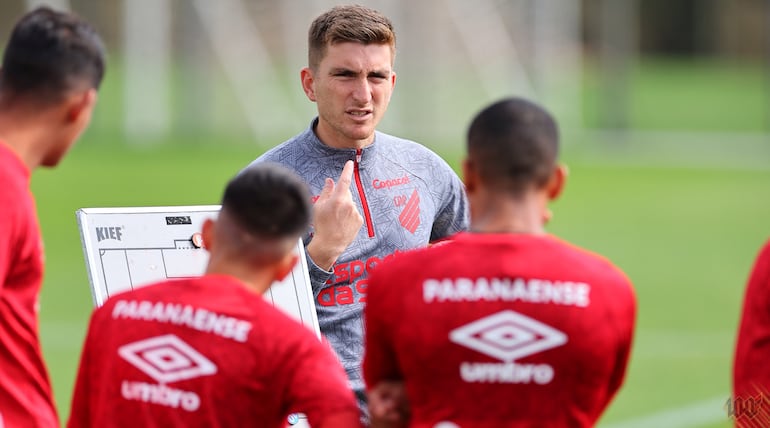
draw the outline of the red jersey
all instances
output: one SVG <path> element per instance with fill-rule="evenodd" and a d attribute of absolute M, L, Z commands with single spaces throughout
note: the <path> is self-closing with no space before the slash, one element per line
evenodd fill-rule
<path fill-rule="evenodd" d="M 40 345 L 38 319 L 39 295 L 43 274 L 43 247 L 33 198 L 29 188 L 30 172 L 20 159 L 4 144 L 0 141 L 0 426 L 11 427 L 57 427 L 58 421 L 48 375 L 43 359 Z"/>
<path fill-rule="evenodd" d="M 366 310 L 366 348 L 363 368 L 366 384 L 370 388 L 385 380 L 404 380 L 414 427 L 432 427 L 441 422 L 460 427 L 592 427 L 623 382 L 631 345 L 637 305 L 630 281 L 609 261 L 550 236 L 479 234 L 463 233 L 440 245 L 404 254 L 378 266 L 370 278 Z"/>
<path fill-rule="evenodd" d="M 290 413 L 303 412 L 311 424 L 353 420 L 357 427 L 359 411 L 343 370 L 330 348 L 305 327 L 290 318 L 233 278 L 219 275 L 207 275 L 200 278 L 168 281 L 113 296 L 93 313 L 83 352 L 68 427 L 141 427 L 198 426 L 214 427 L 241 426 L 283 427 Z"/>
<path fill-rule="evenodd" d="M 734 364 L 733 380 L 734 386 L 734 401 L 738 404 L 738 397 L 744 402 L 753 400 L 765 403 L 761 409 L 765 422 L 770 418 L 770 406 L 768 402 L 770 398 L 770 366 L 767 362 L 770 358 L 770 240 L 768 240 L 758 255 L 754 265 L 746 288 L 741 321 L 738 334 Z M 742 416 L 739 408 L 736 408 L 735 418 L 739 423 Z M 746 421 L 747 426 L 751 426 L 750 421 Z M 754 415 L 746 414 L 747 418 Z"/>

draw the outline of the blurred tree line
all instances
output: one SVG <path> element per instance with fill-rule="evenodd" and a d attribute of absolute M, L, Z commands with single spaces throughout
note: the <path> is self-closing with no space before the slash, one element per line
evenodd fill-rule
<path fill-rule="evenodd" d="M 608 7 L 608 3 L 616 3 L 613 8 L 628 8 L 628 14 L 634 22 L 626 23 L 637 29 L 632 42 L 641 54 L 681 56 L 725 56 L 731 58 L 748 58 L 759 59 L 768 54 L 770 42 L 770 0 L 581 0 L 583 15 L 583 37 L 586 49 L 590 52 L 598 49 L 604 28 L 608 23 L 602 23 L 602 19 L 616 19 L 602 14 L 602 8 Z M 122 3 L 129 0 L 51 0 L 51 4 L 66 4 L 99 26 L 99 30 L 110 45 L 119 47 Z M 1 0 L 0 5 L 0 31 L 5 41 L 15 19 L 31 4 L 45 3 L 45 0 Z M 269 14 L 274 0 L 246 0 L 262 12 Z M 500 0 L 500 4 L 508 2 L 532 2 L 538 0 Z M 438 4 L 442 0 L 433 0 Z"/>
<path fill-rule="evenodd" d="M 583 30 L 584 42 L 587 50 L 598 50 L 603 36 L 602 29 L 608 24 L 602 23 L 602 19 L 614 19 L 602 14 L 602 8 L 628 9 L 631 22 L 625 23 L 625 29 L 630 25 L 637 28 L 635 44 L 640 54 L 679 56 L 721 56 L 731 58 L 745 58 L 760 59 L 768 54 L 770 43 L 770 1 L 766 0 L 583 0 Z"/>
<path fill-rule="evenodd" d="M 481 45 L 494 52 L 493 58 L 513 59 L 531 68 L 538 56 L 534 51 L 538 44 L 549 36 L 550 30 L 563 24 L 556 16 L 560 13 L 571 16 L 566 22 L 575 24 L 570 41 L 574 41 L 574 50 L 583 54 L 579 60 L 596 66 L 598 74 L 598 122 L 603 128 L 628 129 L 631 105 L 630 79 L 639 56 L 667 56 L 685 59 L 704 57 L 730 61 L 741 60 L 770 64 L 770 0 L 488 0 L 470 3 L 465 0 L 422 0 L 418 2 L 381 0 L 239 0 L 253 27 L 264 57 L 275 62 L 247 66 L 265 73 L 248 80 L 268 82 L 257 90 L 264 98 L 284 101 L 283 111 L 265 102 L 265 112 L 274 111 L 281 118 L 303 117 L 307 103 L 296 91 L 295 73 L 284 73 L 282 68 L 297 69 L 303 64 L 286 63 L 289 52 L 303 51 L 308 18 L 299 16 L 306 9 L 318 9 L 345 2 L 360 2 L 382 10 L 399 22 L 400 40 L 410 40 L 412 50 L 402 50 L 399 66 L 405 71 L 404 76 L 437 75 L 444 73 L 437 65 L 439 58 L 452 64 L 446 68 L 455 70 L 472 62 L 468 52 Z M 14 22 L 29 6 L 46 3 L 56 7 L 68 7 L 92 22 L 104 38 L 113 61 L 118 63 L 127 56 L 126 5 L 148 12 L 137 20 L 143 33 L 154 34 L 143 29 L 153 26 L 141 20 L 155 15 L 167 20 L 169 38 L 156 44 L 167 45 L 173 58 L 168 64 L 185 69 L 176 85 L 154 95 L 152 106 L 170 111 L 150 112 L 145 104 L 138 109 L 124 98 L 133 93 L 144 96 L 126 85 L 116 111 L 104 115 L 92 128 L 140 130 L 144 132 L 153 128 L 147 123 L 132 126 L 129 113 L 138 111 L 149 117 L 164 118 L 158 129 L 176 126 L 195 134 L 209 128 L 241 131 L 247 129 L 245 118 L 254 117 L 256 122 L 280 128 L 278 121 L 266 119 L 263 111 L 247 109 L 259 103 L 229 95 L 220 86 L 238 79 L 207 78 L 228 68 L 220 66 L 222 45 L 212 44 L 212 34 L 204 32 L 206 13 L 196 12 L 192 4 L 211 6 L 222 0 L 171 0 L 167 3 L 153 0 L 0 0 L 0 38 L 6 40 Z M 446 9 L 459 4 L 468 12 L 487 11 L 470 33 L 505 24 L 501 31 L 511 37 L 510 44 L 498 44 L 495 51 L 490 43 L 500 38 L 465 40 L 455 24 L 447 24 Z M 446 130 L 447 135 L 456 135 L 443 122 L 443 116 L 454 113 L 464 117 L 468 112 L 439 110 L 448 103 L 435 98 L 417 103 L 404 102 L 400 109 L 408 119 L 416 114 L 431 115 L 418 128 Z M 488 83 L 499 77 L 504 83 L 525 81 L 510 73 L 510 62 L 488 63 L 482 61 L 462 77 L 478 75 L 479 82 Z M 418 86 L 412 90 L 419 98 L 456 90 L 454 86 L 439 86 L 432 80 L 428 89 Z M 511 90 L 509 86 L 492 84 L 490 90 L 480 86 L 475 92 L 494 93 Z M 232 94 L 248 94 L 254 88 L 235 85 Z M 534 87 L 543 75 L 538 71 L 528 69 Z M 560 56 L 559 47 L 546 49 L 546 55 Z M 260 55 L 241 55 L 246 60 L 260 60 Z M 276 89 L 278 95 L 269 98 L 267 87 Z M 417 121 L 402 120 L 400 126 L 409 126 Z M 538 10 L 551 14 L 537 20 Z M 469 24 L 474 20 L 464 16 L 459 20 Z M 219 40 L 227 45 L 241 40 Z M 157 60 L 152 56 L 147 56 L 150 66 Z M 287 93 L 295 94 L 298 100 L 285 97 Z M 285 126 L 292 130 L 299 125 L 293 123 Z M 174 103 L 173 111 L 163 103 Z M 431 101 L 434 108 L 424 108 Z M 560 95 L 561 100 L 572 98 Z"/>

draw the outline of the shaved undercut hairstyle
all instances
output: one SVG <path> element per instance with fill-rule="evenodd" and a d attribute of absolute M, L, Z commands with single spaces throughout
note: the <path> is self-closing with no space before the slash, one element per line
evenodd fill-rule
<path fill-rule="evenodd" d="M 308 38 L 309 54 L 308 61 L 311 68 L 315 71 L 326 53 L 327 46 L 345 42 L 352 42 L 366 44 L 386 44 L 390 46 L 393 59 L 395 55 L 396 37 L 392 23 L 387 17 L 375 10 L 358 5 L 345 5 L 334 7 L 316 18 L 310 26 Z"/>
<path fill-rule="evenodd" d="M 469 128 L 467 136 L 467 149 L 469 161 L 475 166 L 477 173 L 485 186 L 518 195 L 532 187 L 540 188 L 547 183 L 557 164 L 559 145 L 558 129 L 554 118 L 545 110 L 532 102 L 519 98 L 507 98 L 492 104 L 476 115 Z"/>
<path fill-rule="evenodd" d="M 98 89 L 105 71 L 104 46 L 98 34 L 88 23 L 72 13 L 55 11 L 47 7 L 40 7 L 23 16 L 15 25 L 4 53 L 0 73 L 0 91 L 10 95 L 28 97 L 44 101 L 57 101 L 71 91 L 76 90 Z"/>
<path fill-rule="evenodd" d="M 301 179 L 285 167 L 272 163 L 262 163 L 243 170 L 228 183 L 223 196 L 220 216 L 227 220 L 223 226 L 228 229 L 228 243 L 231 247 L 255 254 L 280 257 L 294 245 L 299 237 L 307 231 L 311 217 L 311 198 L 307 187 Z"/>

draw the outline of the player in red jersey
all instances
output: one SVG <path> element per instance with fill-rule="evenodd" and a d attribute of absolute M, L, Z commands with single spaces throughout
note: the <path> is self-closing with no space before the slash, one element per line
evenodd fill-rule
<path fill-rule="evenodd" d="M 291 251 L 308 225 L 311 214 L 310 195 L 301 180 L 283 167 L 267 163 L 242 172 L 227 185 L 217 221 L 207 219 L 202 228 L 203 241 L 211 254 L 205 275 L 199 278 L 166 281 L 113 296 L 93 314 L 83 352 L 68 427 L 138 426 L 147 427 L 191 426 L 224 427 L 248 426 L 283 427 L 290 413 L 304 412 L 313 428 L 360 427 L 359 410 L 343 369 L 328 345 L 320 341 L 312 332 L 265 301 L 262 296 L 274 280 L 280 280 L 291 271 L 298 257 Z"/>
<path fill-rule="evenodd" d="M 415 427 L 592 427 L 623 382 L 632 341 L 636 304 L 631 283 L 621 271 L 605 259 L 547 234 L 544 228 L 548 202 L 559 195 L 566 176 L 564 168 L 557 164 L 558 136 L 555 122 L 547 112 L 528 101 L 512 98 L 495 103 L 478 114 L 468 130 L 468 155 L 462 166 L 471 209 L 471 229 L 442 244 L 404 254 L 378 266 L 371 276 L 365 313 L 366 348 L 363 369 L 368 390 L 373 423 L 400 423 Z M 406 404 L 393 397 L 405 391 Z"/>
<path fill-rule="evenodd" d="M 100 38 L 88 24 L 72 14 L 55 12 L 47 8 L 39 8 L 23 16 L 16 24 L 4 52 L 0 76 L 0 427 L 55 427 L 59 425 L 49 378 L 40 347 L 38 321 L 38 302 L 43 273 L 43 249 L 34 200 L 29 187 L 32 172 L 39 167 L 55 167 L 90 121 L 91 113 L 96 100 L 96 92 L 104 73 L 104 54 Z"/>
<path fill-rule="evenodd" d="M 737 426 L 749 427 L 770 426 L 770 368 L 768 361 L 770 354 L 770 242 L 769 239 L 758 254 L 748 281 L 743 304 L 742 317 L 738 334 L 733 371 L 733 395 L 730 407 Z"/>

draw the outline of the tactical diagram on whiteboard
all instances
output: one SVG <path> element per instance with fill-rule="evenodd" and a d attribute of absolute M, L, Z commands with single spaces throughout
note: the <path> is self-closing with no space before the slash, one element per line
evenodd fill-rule
<path fill-rule="evenodd" d="M 216 218 L 221 207 L 215 204 L 205 206 L 110 208 L 86 208 L 76 211 L 94 304 L 99 306 L 112 295 L 165 279 L 196 277 L 203 274 L 208 260 L 208 252 L 202 248 L 201 227 L 206 218 Z M 265 298 L 320 335 L 302 242 L 298 241 L 296 249 L 300 260 L 294 270 L 283 281 L 275 283 L 265 294 Z"/>

